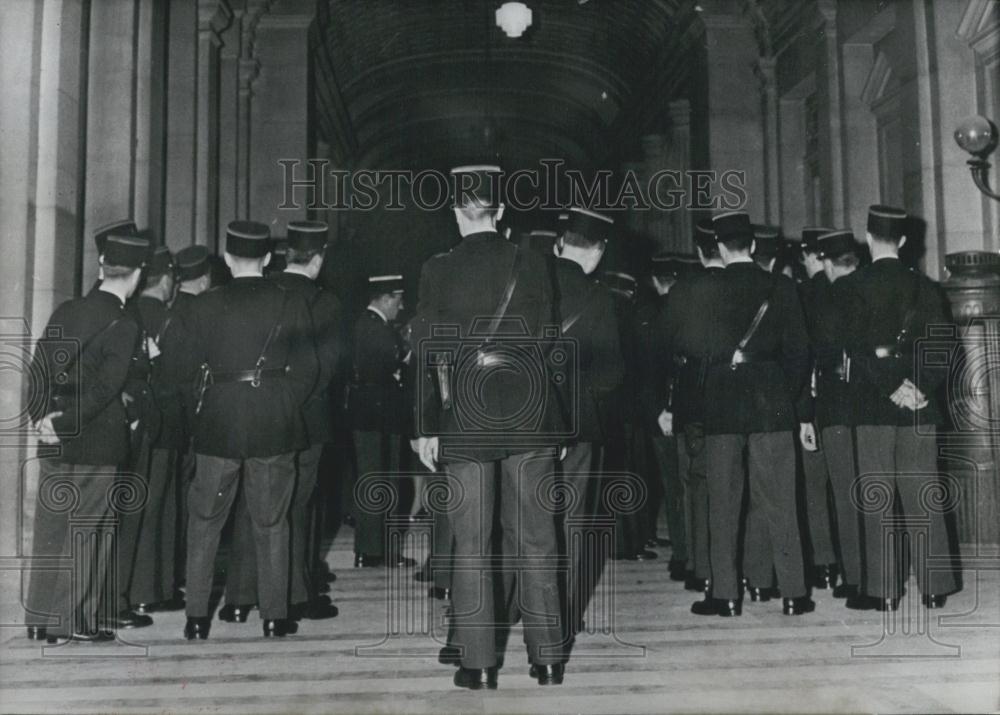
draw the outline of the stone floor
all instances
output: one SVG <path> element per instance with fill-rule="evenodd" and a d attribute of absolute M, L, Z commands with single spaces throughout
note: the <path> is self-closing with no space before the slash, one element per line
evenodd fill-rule
<path fill-rule="evenodd" d="M 215 623 L 208 641 L 188 643 L 182 639 L 183 613 L 161 614 L 150 628 L 123 634 L 132 642 L 43 648 L 23 638 L 23 629 L 4 629 L 0 658 L 0 712 L 203 712 L 210 713 L 307 712 L 501 713 L 722 712 L 997 712 L 1000 708 L 1000 580 L 996 559 L 968 560 L 964 591 L 934 613 L 905 605 L 893 620 L 884 622 L 881 614 L 849 612 L 827 592 L 816 593 L 817 612 L 803 617 L 782 617 L 779 602 L 746 605 L 742 619 L 698 618 L 688 612 L 693 596 L 666 577 L 667 550 L 654 563 L 616 563 L 604 576 L 606 598 L 594 603 L 587 617 L 589 632 L 580 636 L 563 686 L 540 688 L 528 677 L 518 627 L 511 635 L 497 692 L 458 691 L 451 683 L 453 669 L 435 662 L 439 644 L 428 632 L 443 616 L 443 604 L 428 600 L 406 570 L 381 571 L 350 568 L 351 532 L 343 529 L 328 558 L 338 577 L 331 592 L 342 613 L 331 621 L 304 622 L 298 635 L 282 640 L 263 640 L 255 615 L 245 624 Z"/>

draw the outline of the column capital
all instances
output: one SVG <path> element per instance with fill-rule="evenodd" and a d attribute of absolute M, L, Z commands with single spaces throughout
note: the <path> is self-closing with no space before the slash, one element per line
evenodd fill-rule
<path fill-rule="evenodd" d="M 198 24 L 199 36 L 203 38 L 207 35 L 214 45 L 222 45 L 221 34 L 232 24 L 234 13 L 229 0 L 198 0 Z"/>

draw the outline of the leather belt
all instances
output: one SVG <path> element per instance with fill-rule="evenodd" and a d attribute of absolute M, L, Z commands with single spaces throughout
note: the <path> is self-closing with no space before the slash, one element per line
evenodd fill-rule
<path fill-rule="evenodd" d="M 753 364 L 769 362 L 776 362 L 776 357 L 772 352 L 750 351 L 736 349 L 729 361 L 730 368 L 735 370 L 738 365 L 745 364 Z"/>
<path fill-rule="evenodd" d="M 256 386 L 265 379 L 274 379 L 286 375 L 288 371 L 287 367 L 269 368 L 257 370 L 250 370 L 215 372 L 212 373 L 211 378 L 213 384 L 240 382 L 249 382 Z"/>

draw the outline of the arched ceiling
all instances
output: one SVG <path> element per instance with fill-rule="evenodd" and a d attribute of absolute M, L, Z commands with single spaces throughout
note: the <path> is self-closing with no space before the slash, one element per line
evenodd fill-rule
<path fill-rule="evenodd" d="M 693 24 L 695 0 L 524 0 L 534 11 L 533 25 L 521 39 L 508 39 L 494 23 L 494 13 L 502 0 L 321 0 L 314 37 L 315 85 L 321 135 L 330 144 L 342 147 L 354 166 L 378 168 L 443 167 L 461 162 L 499 159 L 508 167 L 529 166 L 546 157 L 565 159 L 570 166 L 593 168 L 608 158 L 609 148 L 621 144 L 624 130 L 634 129 L 635 116 L 649 112 L 650 103 L 664 106 L 684 64 L 676 57 Z"/>

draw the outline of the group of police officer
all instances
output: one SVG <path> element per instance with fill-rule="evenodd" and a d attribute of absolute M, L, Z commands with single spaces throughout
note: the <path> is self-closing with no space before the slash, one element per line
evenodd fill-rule
<path fill-rule="evenodd" d="M 450 631 L 439 660 L 457 666 L 456 686 L 495 689 L 503 639 L 495 625 L 522 619 L 531 675 L 542 685 L 559 684 L 604 558 L 647 560 L 670 544 L 669 577 L 704 595 L 690 610 L 699 615 L 740 616 L 744 595 L 757 602 L 780 596 L 786 616 L 813 611 L 810 588 L 829 588 L 852 609 L 895 610 L 908 573 L 906 540 L 886 540 L 883 512 L 864 508 L 867 480 L 878 479 L 903 515 L 918 514 L 922 492 L 937 470 L 934 429 L 941 419 L 942 368 L 915 359 L 916 339 L 947 318 L 936 285 L 898 259 L 909 225 L 904 211 L 872 206 L 863 245 L 847 230 L 804 228 L 794 261 L 782 260 L 777 230 L 752 225 L 745 211 L 724 212 L 696 225 L 696 258 L 654 254 L 640 282 L 611 218 L 578 206 L 565 211 L 555 232 L 536 231 L 514 242 L 497 230 L 505 209 L 492 190 L 499 166 L 457 167 L 454 213 L 461 242 L 423 264 L 416 310 L 405 328 L 397 324 L 404 306 L 402 275 L 371 275 L 366 307 L 348 332 L 342 304 L 319 283 L 328 230 L 322 222 L 290 222 L 283 270 L 267 270 L 274 248 L 267 226 L 241 220 L 228 225 L 224 258 L 233 279 L 213 288 L 209 252 L 196 245 L 173 255 L 127 221 L 97 232 L 101 279 L 86 296 L 59 305 L 35 349 L 31 417 L 39 438 L 40 473 L 31 579 L 26 601 L 31 639 L 106 640 L 115 629 L 149 625 L 151 611 L 186 609 L 185 638 L 208 638 L 215 559 L 227 520 L 234 523 L 221 619 L 242 622 L 259 607 L 265 637 L 295 633 L 298 621 L 338 615 L 327 595 L 317 475 L 339 410 L 350 415 L 358 483 L 347 488 L 357 567 L 415 566 L 387 536 L 384 511 L 366 504 L 368 478 L 402 472 L 411 453 L 454 498 L 435 515 L 432 557 L 413 575 L 451 603 Z M 613 514 L 603 474 L 630 474 L 643 481 L 648 503 Z M 956 571 L 915 567 L 924 605 L 934 609 L 959 587 Z M 616 528 L 610 553 L 580 547 L 580 527 L 611 517 Z M 929 553 L 955 554 L 943 516 L 931 514 Z M 115 539 L 73 539 L 80 515 L 114 532 Z M 133 485 L 139 506 L 123 508 L 107 495 L 120 483 Z M 78 569 L 44 568 L 44 560 L 71 554 Z M 417 477 L 413 515 L 423 514 L 423 477 Z M 670 541 L 656 535 L 660 510 L 665 512 Z"/>

